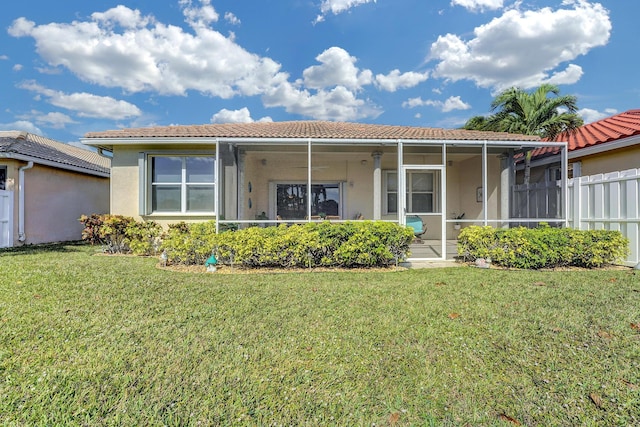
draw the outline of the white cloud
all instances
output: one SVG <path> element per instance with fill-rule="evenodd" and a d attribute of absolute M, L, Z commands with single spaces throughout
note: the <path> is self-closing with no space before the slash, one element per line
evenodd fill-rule
<path fill-rule="evenodd" d="M 376 83 L 379 88 L 390 92 L 394 92 L 398 89 L 402 88 L 402 89 L 414 87 L 427 80 L 429 75 L 428 72 L 423 73 L 411 72 L 402 73 L 396 69 L 386 75 L 378 74 L 375 78 Z"/>
<path fill-rule="evenodd" d="M 612 27 L 608 12 L 600 3 L 590 3 L 585 0 L 565 0 L 562 5 L 574 7 L 555 10 L 547 7 L 539 10 L 521 11 L 514 8 L 488 23 L 474 29 L 474 39 L 467 41 L 456 35 L 448 34 L 439 37 L 431 46 L 430 59 L 438 61 L 432 76 L 454 81 L 471 80 L 481 87 L 490 88 L 497 91 L 513 86 L 531 88 L 546 82 L 561 84 L 577 83 L 583 72 L 578 65 L 568 64 L 563 71 L 556 71 L 559 66 L 587 53 L 594 48 L 608 43 Z"/>
<path fill-rule="evenodd" d="M 66 94 L 62 92 L 46 88 L 34 82 L 25 82 L 18 87 L 34 92 L 47 98 L 49 103 L 58 107 L 77 112 L 78 116 L 83 117 L 105 118 L 117 120 L 139 116 L 141 112 L 138 107 L 125 101 L 119 100 L 109 97 L 95 95 L 87 93 L 78 93 Z"/>
<path fill-rule="evenodd" d="M 320 8 L 322 13 L 316 17 L 316 22 L 320 22 L 324 20 L 325 16 L 330 12 L 337 15 L 346 11 L 354 7 L 373 2 L 374 4 L 377 0 L 323 0 Z"/>
<path fill-rule="evenodd" d="M 217 14 L 208 1 L 201 0 L 198 8 L 189 1 L 181 0 L 185 19 L 194 32 L 190 33 L 182 28 L 157 22 L 154 18 L 142 16 L 139 11 L 120 6 L 110 9 L 103 13 L 94 13 L 89 21 L 75 21 L 69 24 L 53 23 L 38 25 L 24 18 L 17 18 L 9 28 L 9 34 L 15 37 L 32 37 L 35 41 L 37 51 L 50 66 L 67 68 L 84 81 L 108 87 L 118 87 L 132 93 L 151 91 L 167 95 L 184 95 L 191 89 L 207 95 L 229 98 L 235 95 L 258 95 L 283 79 L 279 64 L 272 60 L 248 52 L 229 38 L 207 26 L 218 19 Z"/>
<path fill-rule="evenodd" d="M 443 101 L 435 100 L 424 100 L 420 97 L 415 98 L 411 98 L 403 103 L 402 106 L 406 108 L 414 108 L 422 106 L 429 106 L 434 107 L 444 112 L 450 112 L 456 110 L 466 110 L 471 108 L 471 106 L 463 101 L 462 101 L 460 96 L 450 96 L 447 100 Z"/>
<path fill-rule="evenodd" d="M 248 108 L 245 107 L 238 110 L 233 110 L 223 109 L 218 112 L 211 117 L 211 123 L 249 123 L 253 122 L 257 121 L 255 120 L 251 118 L 251 114 Z M 259 122 L 272 122 L 273 120 L 269 116 L 256 120 Z"/>
<path fill-rule="evenodd" d="M 303 71 L 303 78 L 305 86 L 309 88 L 317 89 L 335 86 L 343 86 L 352 90 L 359 90 L 364 85 L 368 85 L 372 83 L 372 73 L 369 69 L 360 71 L 355 65 L 357 59 L 341 48 L 337 47 L 331 47 L 316 57 L 316 60 L 322 65 L 312 66 Z"/>
<path fill-rule="evenodd" d="M 8 123 L 0 123 L 0 130 L 11 130 L 24 131 L 42 136 L 45 136 L 41 129 L 37 127 L 34 123 L 24 120 L 19 120 L 14 122 Z"/>
<path fill-rule="evenodd" d="M 6 55 L 0 55 L 0 60 L 7 60 L 10 58 Z"/>
<path fill-rule="evenodd" d="M 268 107 L 284 107 L 287 112 L 315 118 L 321 120 L 329 120 L 350 121 L 370 117 L 374 118 L 381 114 L 380 110 L 366 101 L 356 97 L 354 93 L 343 86 L 337 86 L 330 90 L 322 89 L 313 94 L 306 90 L 297 88 L 288 82 L 285 82 L 263 96 L 263 103 Z"/>
<path fill-rule="evenodd" d="M 57 129 L 62 129 L 68 124 L 73 124 L 77 122 L 67 115 L 59 112 L 53 112 L 45 113 L 35 110 L 33 110 L 26 114 L 18 116 L 19 119 L 28 120 L 34 119 L 36 124 Z"/>
<path fill-rule="evenodd" d="M 224 19 L 228 22 L 233 25 L 238 25 L 241 23 L 240 19 L 236 17 L 233 13 L 229 12 L 226 12 L 224 16 Z"/>
<path fill-rule="evenodd" d="M 577 113 L 583 120 L 585 124 L 587 124 L 609 117 L 618 113 L 617 109 L 606 109 L 602 112 L 592 109 L 586 108 L 582 108 Z"/>
<path fill-rule="evenodd" d="M 15 19 L 8 32 L 15 37 L 33 37 L 37 51 L 51 69 L 67 69 L 84 81 L 103 86 L 119 88 L 128 93 L 150 92 L 154 94 L 186 96 L 192 90 L 204 95 L 227 99 L 237 96 L 260 96 L 265 106 L 281 107 L 289 112 L 316 119 L 337 120 L 351 120 L 376 117 L 382 112 L 369 101 L 358 96 L 364 86 L 374 84 L 373 72 L 356 67 L 357 59 L 340 47 L 330 47 L 316 57 L 319 64 L 306 68 L 299 79 L 290 82 L 290 74 L 281 71 L 281 65 L 272 59 L 251 53 L 236 43 L 233 34 L 225 36 L 208 25 L 220 19 L 208 0 L 179 0 L 188 26 L 184 28 L 163 23 L 151 16 L 144 16 L 138 11 L 120 5 L 101 13 L 94 13 L 89 20 L 38 25 L 24 18 Z M 57 105 L 91 115 L 118 118 L 139 116 L 140 112 L 134 105 L 110 98 L 98 98 L 93 101 L 96 105 L 109 104 L 104 107 L 92 107 L 89 94 L 67 94 L 35 90 Z M 390 75 L 381 77 L 377 84 L 384 89 L 409 87 L 422 78 L 419 74 L 394 71 Z M 342 10 L 335 1 L 327 11 Z M 342 5 L 352 7 L 360 3 L 354 2 Z M 229 14 L 225 19 L 233 19 Z"/>
<path fill-rule="evenodd" d="M 504 1 L 502 0 L 452 0 L 451 3 L 454 6 L 461 6 L 469 10 L 476 11 L 481 11 L 486 9 L 493 10 L 502 8 Z"/>
<path fill-rule="evenodd" d="M 22 70 L 23 69 L 23 65 L 21 64 L 15 64 L 12 68 L 12 70 L 17 72 Z"/>

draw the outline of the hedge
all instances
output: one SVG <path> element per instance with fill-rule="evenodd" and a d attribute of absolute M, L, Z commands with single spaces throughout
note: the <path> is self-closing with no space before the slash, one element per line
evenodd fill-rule
<path fill-rule="evenodd" d="M 166 251 L 169 263 L 180 264 L 202 264 L 213 253 L 221 264 L 241 265 L 247 267 L 359 267 L 386 266 L 405 259 L 409 253 L 409 245 L 413 238 L 412 229 L 388 222 L 366 221 L 362 222 L 331 223 L 327 222 L 290 225 L 282 225 L 275 227 L 251 227 L 235 231 L 225 231 L 215 235 L 215 222 L 175 226 L 170 229 L 162 245 L 162 249 Z"/>
<path fill-rule="evenodd" d="M 629 241 L 619 231 L 605 230 L 577 230 L 566 228 L 554 228 L 545 225 L 532 229 L 521 227 L 506 229 L 498 229 L 488 226 L 472 226 L 464 228 L 460 233 L 458 239 L 458 254 L 466 261 L 474 261 L 481 258 L 490 259 L 493 263 L 504 267 L 515 268 L 534 269 L 573 266 L 593 268 L 615 263 L 624 259 L 629 253 Z"/>

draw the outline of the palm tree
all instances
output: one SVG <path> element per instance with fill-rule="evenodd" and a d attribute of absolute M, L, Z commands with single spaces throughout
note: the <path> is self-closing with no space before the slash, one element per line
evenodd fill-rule
<path fill-rule="evenodd" d="M 502 92 L 491 102 L 491 109 L 495 113 L 487 117 L 479 116 L 472 117 L 463 127 L 466 129 L 498 131 L 531 135 L 536 135 L 548 140 L 554 140 L 561 132 L 571 132 L 583 125 L 583 121 L 577 114 L 577 100 L 576 96 L 566 95 L 560 96 L 558 87 L 550 84 L 544 84 L 531 93 L 518 88 L 513 87 Z M 525 184 L 529 184 L 531 151 L 528 151 L 525 157 L 525 173 L 524 180 Z"/>

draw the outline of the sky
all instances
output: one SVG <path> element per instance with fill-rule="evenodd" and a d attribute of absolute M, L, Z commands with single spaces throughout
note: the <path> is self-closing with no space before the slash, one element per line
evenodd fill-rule
<path fill-rule="evenodd" d="M 23 130 L 76 145 L 86 132 L 134 127 L 263 121 L 324 120 L 429 127 L 458 128 L 472 116 L 489 114 L 491 101 L 502 90 L 515 86 L 529 90 L 547 82 L 558 86 L 562 95 L 576 95 L 580 114 L 587 123 L 631 109 L 640 108 L 639 33 L 640 0 L 308 0 L 63 0 L 23 0 L 3 3 L 0 19 L 0 130 Z"/>

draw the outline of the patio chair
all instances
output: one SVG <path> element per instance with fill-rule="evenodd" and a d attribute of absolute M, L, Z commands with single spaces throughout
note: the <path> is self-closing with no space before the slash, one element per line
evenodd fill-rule
<path fill-rule="evenodd" d="M 415 238 L 422 241 L 421 237 L 425 234 L 427 230 L 427 226 L 418 215 L 412 215 L 406 217 L 406 226 L 413 228 L 414 232 Z"/>

